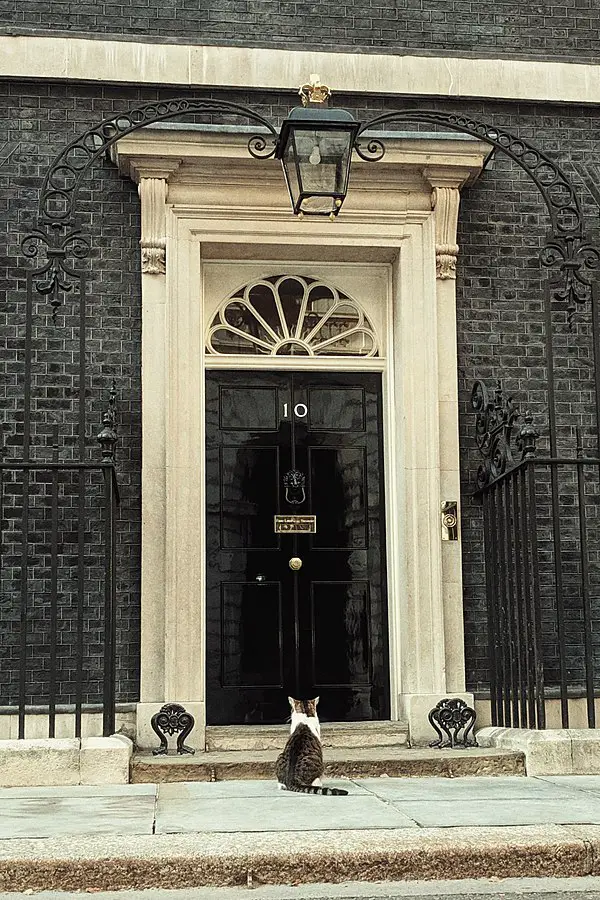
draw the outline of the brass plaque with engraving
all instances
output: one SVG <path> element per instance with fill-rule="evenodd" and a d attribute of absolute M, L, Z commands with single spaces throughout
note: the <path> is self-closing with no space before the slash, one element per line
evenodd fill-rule
<path fill-rule="evenodd" d="M 316 516 L 312 515 L 274 515 L 274 529 L 275 533 L 316 533 Z"/>

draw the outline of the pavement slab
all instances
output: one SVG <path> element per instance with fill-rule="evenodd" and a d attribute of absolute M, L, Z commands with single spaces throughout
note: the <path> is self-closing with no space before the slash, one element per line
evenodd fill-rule
<path fill-rule="evenodd" d="M 270 796 L 264 796 L 249 808 L 236 797 L 218 798 L 201 797 L 193 789 L 179 797 L 159 795 L 156 814 L 156 833 L 213 832 L 316 831 L 364 829 L 417 828 L 415 822 L 401 811 L 385 801 L 367 794 L 343 797 L 328 797 L 278 791 L 275 787 Z"/>
<path fill-rule="evenodd" d="M 500 826 L 516 826 L 549 824 L 600 824 L 600 798 L 595 802 L 586 798 L 580 799 L 572 795 L 568 800 L 564 798 L 495 800 L 492 804 L 489 800 L 479 800 L 467 799 L 462 802 L 451 801 L 397 802 L 394 805 L 419 825 L 425 827 Z"/>
<path fill-rule="evenodd" d="M 364 789 L 379 797 L 394 801 L 402 800 L 411 801 L 458 801 L 485 800 L 489 802 L 518 799 L 553 798 L 567 798 L 580 797 L 575 784 L 553 784 L 537 778 L 481 776 L 454 778 L 388 778 L 362 779 L 357 783 Z M 600 777 L 595 782 L 596 788 L 600 793 Z"/>
<path fill-rule="evenodd" d="M 0 840 L 11 840 L 22 837 L 33 838 L 47 838 L 93 834 L 111 834 L 130 835 L 153 834 L 155 798 L 153 794 L 146 794 L 141 796 L 57 797 L 26 798 L 20 797 L 1 799 Z"/>
<path fill-rule="evenodd" d="M 181 782 L 161 783 L 157 785 L 159 801 L 163 803 L 188 799 L 195 801 L 206 799 L 227 798 L 243 799 L 248 798 L 269 798 L 278 797 L 285 792 L 280 791 L 275 780 L 245 780 L 241 781 L 203 782 Z M 363 781 L 344 780 L 323 780 L 325 786 L 342 788 L 348 791 L 350 795 L 360 795 L 369 796 L 371 792 Z M 150 787 L 147 785 L 135 785 L 139 787 Z M 324 801 L 335 798 L 324 797 Z"/>
<path fill-rule="evenodd" d="M 591 876 L 576 878 L 467 879 L 452 881 L 414 881 L 375 883 L 350 882 L 341 884 L 281 885 L 257 886 L 252 893 L 252 900 L 398 900 L 406 898 L 422 898 L 426 900 L 446 900 L 450 896 L 463 900 L 486 900 L 491 894 L 501 895 L 501 899 L 513 896 L 519 898 L 525 896 L 540 900 L 577 900 L 583 892 L 588 900 L 598 900 L 600 896 L 600 879 Z M 103 892 L 95 895 L 100 900 L 248 900 L 247 887 L 220 888 L 216 887 L 187 889 Z M 43 891 L 36 894 L 36 900 L 81 900 L 81 893 Z M 14 893 L 0 893 L 0 900 L 17 900 Z"/>
<path fill-rule="evenodd" d="M 571 776 L 537 776 L 534 780 L 547 783 L 552 785 L 556 788 L 559 788 L 596 793 L 600 793 L 600 776 L 590 775 L 573 775 Z"/>
<path fill-rule="evenodd" d="M 80 798 L 119 797 L 128 798 L 142 796 L 155 796 L 157 789 L 156 785 L 146 784 L 102 784 L 98 785 L 67 785 L 63 786 L 7 787 L 0 788 L 0 810 L 6 800 L 17 798 Z"/>

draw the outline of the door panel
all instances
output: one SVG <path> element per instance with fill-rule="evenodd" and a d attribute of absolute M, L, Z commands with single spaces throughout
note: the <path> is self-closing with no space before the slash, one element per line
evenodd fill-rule
<path fill-rule="evenodd" d="M 330 720 L 386 718 L 389 714 L 382 471 L 380 376 L 373 374 L 209 372 L 207 379 L 207 715 L 209 723 L 283 722 L 288 716 L 287 694 L 303 697 L 321 696 L 320 717 Z M 274 515 L 316 515 L 316 534 L 274 533 Z M 299 472 L 303 483 L 286 488 L 285 475 L 291 471 Z M 295 556 L 303 561 L 299 571 L 291 571 L 288 561 Z"/>
<path fill-rule="evenodd" d="M 222 682 L 225 687 L 267 685 L 278 688 L 283 686 L 281 593 L 280 586 L 275 583 L 259 584 L 255 583 L 223 584 L 222 589 L 221 620 L 222 624 Z"/>
<path fill-rule="evenodd" d="M 311 477 L 312 512 L 317 515 L 318 531 L 311 538 L 313 549 L 366 549 L 366 512 L 364 502 L 366 490 L 365 452 L 363 448 L 350 449 L 322 447 L 308 449 L 309 469 Z"/>
<path fill-rule="evenodd" d="M 222 386 L 219 393 L 220 413 L 220 424 L 222 429 L 229 430 L 257 431 L 261 430 L 276 431 L 278 423 L 277 409 L 278 391 L 273 388 L 241 387 Z"/>
<path fill-rule="evenodd" d="M 352 388 L 342 389 L 329 387 L 311 387 L 308 392 L 309 427 L 312 432 L 319 431 L 349 431 L 356 432 L 365 430 L 364 415 L 365 406 L 364 397 L 364 391 L 360 388 Z"/>
<path fill-rule="evenodd" d="M 371 670 L 369 588 L 368 582 L 354 582 L 343 583 L 319 582 L 313 583 L 311 611 L 312 617 L 311 628 L 313 636 L 313 679 L 315 685 L 321 692 L 332 686 L 352 688 L 358 686 L 368 686 L 371 681 Z"/>
<path fill-rule="evenodd" d="M 273 511 L 278 501 L 277 476 L 279 468 L 279 447 L 235 447 L 225 446 L 221 448 L 220 461 L 221 513 L 221 548 L 246 550 L 262 548 L 273 548 L 278 546 L 278 540 L 273 528 Z"/>

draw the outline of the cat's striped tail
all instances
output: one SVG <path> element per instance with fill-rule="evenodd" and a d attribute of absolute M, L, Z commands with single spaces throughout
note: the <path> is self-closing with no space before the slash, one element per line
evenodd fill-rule
<path fill-rule="evenodd" d="M 347 790 L 334 788 L 330 788 L 319 786 L 312 786 L 291 785 L 286 789 L 294 792 L 298 792 L 310 794 L 347 796 L 349 792 Z"/>

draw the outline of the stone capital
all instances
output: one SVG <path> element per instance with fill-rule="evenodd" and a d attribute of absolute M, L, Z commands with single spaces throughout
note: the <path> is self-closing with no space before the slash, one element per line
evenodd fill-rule
<path fill-rule="evenodd" d="M 166 271 L 166 223 L 165 206 L 167 194 L 167 179 L 162 177 L 143 177 L 139 179 L 138 188 L 141 204 L 141 237 L 140 241 L 141 253 L 142 273 L 152 275 L 164 275 Z"/>
<path fill-rule="evenodd" d="M 436 276 L 439 280 L 456 279 L 456 262 L 459 249 L 456 239 L 459 207 L 460 203 L 460 188 L 474 180 L 472 171 L 466 168 L 457 167 L 449 168 L 442 165 L 431 165 L 423 168 L 423 175 L 432 187 L 431 203 L 435 216 L 436 244 Z"/>
<path fill-rule="evenodd" d="M 457 187 L 435 186 L 432 192 L 432 207 L 435 217 L 435 242 L 436 264 L 436 277 L 441 280 L 456 279 L 456 262 L 459 249 L 456 239 L 457 233 L 458 214 L 460 201 L 460 192 Z"/>

